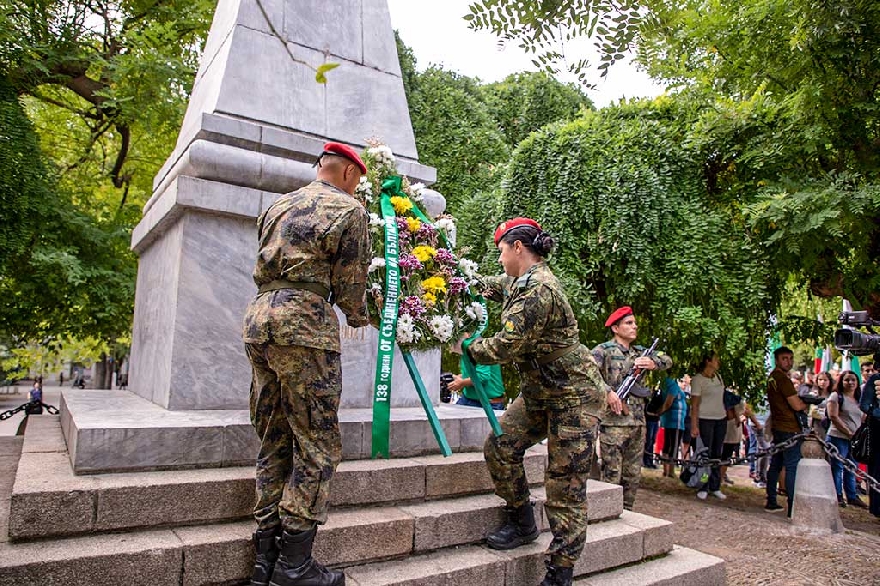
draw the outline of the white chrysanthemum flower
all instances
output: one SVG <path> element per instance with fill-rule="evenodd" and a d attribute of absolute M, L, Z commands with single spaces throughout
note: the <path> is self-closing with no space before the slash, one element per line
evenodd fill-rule
<path fill-rule="evenodd" d="M 466 314 L 472 319 L 478 321 L 482 321 L 483 317 L 483 307 L 480 303 L 476 302 L 471 302 L 465 309 Z"/>
<path fill-rule="evenodd" d="M 369 225 L 374 226 L 383 227 L 385 223 L 383 219 L 377 214 L 373 212 L 369 212 Z"/>
<path fill-rule="evenodd" d="M 408 314 L 403 314 L 398 317 L 397 326 L 397 331 L 396 335 L 398 343 L 408 344 L 413 342 L 419 338 L 420 334 L 414 327 L 414 322 L 412 316 Z"/>
<path fill-rule="evenodd" d="M 378 145 L 367 150 L 380 165 L 393 165 L 395 161 L 395 158 L 391 149 L 386 145 Z"/>
<path fill-rule="evenodd" d="M 452 318 L 446 315 L 432 317 L 429 323 L 429 327 L 436 338 L 441 342 L 446 342 L 451 338 L 454 328 L 454 323 Z"/>
<path fill-rule="evenodd" d="M 372 283 L 370 287 L 371 293 L 374 295 L 381 295 L 383 292 L 383 285 L 379 283 Z"/>
<path fill-rule="evenodd" d="M 369 179 L 364 175 L 360 177 L 358 185 L 356 186 L 355 193 L 361 196 L 369 203 L 373 201 L 373 186 Z"/>
<path fill-rule="evenodd" d="M 419 182 L 410 186 L 411 198 L 419 202 L 423 201 L 423 193 L 426 188 L 424 183 Z"/>
<path fill-rule="evenodd" d="M 479 266 L 476 262 L 466 258 L 462 258 L 459 262 L 459 267 L 462 272 L 466 278 L 470 279 L 474 279 L 477 275 Z"/>
<path fill-rule="evenodd" d="M 447 233 L 447 234 L 455 231 L 456 227 L 455 223 L 453 219 L 449 217 L 444 217 L 439 219 L 434 223 L 435 227 Z"/>
<path fill-rule="evenodd" d="M 386 266 L 386 262 L 384 258 L 378 257 L 374 257 L 372 260 L 368 269 L 368 272 L 372 272 L 379 268 L 383 268 Z"/>

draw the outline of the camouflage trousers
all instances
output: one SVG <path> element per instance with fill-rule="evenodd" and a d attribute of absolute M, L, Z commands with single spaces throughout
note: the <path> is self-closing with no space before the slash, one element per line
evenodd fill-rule
<path fill-rule="evenodd" d="M 331 479 L 341 459 L 342 448 L 337 415 L 341 391 L 341 362 L 340 353 L 299 346 L 287 346 L 268 344 L 246 344 L 246 351 L 252 366 L 253 377 L 250 395 L 251 421 L 260 440 L 260 448 L 256 464 L 256 502 L 254 513 L 259 529 L 269 529 L 280 524 L 290 532 L 307 530 L 326 521 Z"/>
<path fill-rule="evenodd" d="M 494 483 L 496 494 L 506 501 L 508 506 L 517 507 L 527 503 L 530 495 L 523 462 L 525 451 L 547 437 L 548 465 L 545 475 L 546 501 L 544 507 L 553 537 L 547 553 L 552 564 L 571 568 L 582 552 L 586 538 L 587 520 L 586 484 L 597 431 L 598 420 L 585 405 L 561 410 L 527 410 L 523 397 L 519 397 L 509 407 L 500 420 L 503 436 L 489 435 L 484 446 L 484 452 L 489 471 Z"/>
<path fill-rule="evenodd" d="M 633 426 L 607 426 L 601 425 L 599 436 L 602 464 L 599 480 L 622 486 L 624 506 L 627 510 L 632 510 L 640 480 L 641 468 L 646 432 L 645 424 Z"/>

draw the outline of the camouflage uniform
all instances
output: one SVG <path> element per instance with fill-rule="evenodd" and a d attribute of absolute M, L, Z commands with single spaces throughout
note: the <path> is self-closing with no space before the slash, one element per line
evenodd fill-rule
<path fill-rule="evenodd" d="M 317 284 L 331 292 L 332 302 L 313 291 L 301 288 L 280 288 L 259 293 L 248 305 L 244 320 L 243 337 L 254 374 L 250 395 L 251 420 L 261 442 L 256 469 L 257 502 L 254 511 L 260 530 L 282 525 L 289 532 L 305 531 L 325 521 L 330 480 L 342 456 L 337 414 L 341 389 L 341 371 L 339 325 L 333 302 L 346 314 L 347 324 L 357 328 L 368 324 L 365 300 L 367 270 L 371 255 L 367 212 L 352 196 L 326 182 L 318 180 L 277 200 L 258 220 L 260 249 L 253 275 L 255 283 L 260 287 L 281 279 L 297 284 Z"/>
<path fill-rule="evenodd" d="M 499 422 L 504 433 L 500 438 L 490 434 L 484 446 L 486 461 L 498 495 L 511 507 L 519 507 L 529 501 L 529 491 L 523 464 L 524 453 L 530 447 L 547 437 L 549 462 L 545 477 L 547 499 L 545 507 L 553 536 L 548 552 L 552 565 L 572 567 L 584 547 L 587 525 L 586 482 L 600 414 L 605 401 L 606 387 L 587 349 L 579 343 L 577 322 L 560 284 L 543 261 L 533 266 L 520 278 L 498 277 L 487 280 L 487 297 L 503 302 L 501 330 L 492 337 L 475 340 L 466 349 L 477 364 L 514 363 L 521 374 L 521 394 L 510 406 Z"/>
<path fill-rule="evenodd" d="M 603 464 L 600 474 L 600 480 L 623 486 L 624 507 L 630 511 L 634 504 L 640 478 L 645 439 L 645 421 L 644 410 L 647 398 L 650 394 L 649 389 L 639 386 L 634 389 L 626 401 L 629 414 L 616 415 L 609 410 L 603 415 L 599 439 Z M 641 346 L 633 345 L 628 349 L 613 340 L 599 345 L 592 350 L 592 354 L 599 368 L 604 381 L 613 389 L 617 389 L 623 380 L 631 370 L 634 362 L 646 349 Z M 659 370 L 667 370 L 672 364 L 671 359 L 660 352 L 655 352 L 651 357 Z"/>

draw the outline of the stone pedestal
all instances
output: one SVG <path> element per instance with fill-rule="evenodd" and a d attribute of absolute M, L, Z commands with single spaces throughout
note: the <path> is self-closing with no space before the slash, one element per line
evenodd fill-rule
<path fill-rule="evenodd" d="M 296 189 L 315 179 L 313 164 L 328 139 L 363 148 L 369 138 L 377 138 L 393 148 L 400 173 L 428 185 L 436 179 L 435 169 L 419 165 L 386 1 L 382 0 L 220 0 L 176 147 L 154 180 L 154 192 L 144 208 L 144 217 L 132 234 L 132 248 L 140 256 L 128 387 L 132 398 L 142 398 L 161 410 L 154 413 L 145 403 L 118 397 L 128 412 L 122 420 L 108 414 L 119 408 L 66 401 L 67 421 L 114 421 L 113 433 L 94 428 L 87 434 L 67 435 L 68 444 L 95 442 L 102 470 L 112 470 L 115 456 L 125 468 L 123 453 L 154 452 L 154 446 L 167 446 L 167 459 L 155 453 L 149 467 L 179 466 L 185 428 L 211 429 L 214 438 L 249 443 L 240 425 L 233 440 L 224 417 L 214 415 L 225 410 L 238 422 L 248 407 L 250 369 L 240 337 L 242 314 L 256 290 L 251 277 L 257 250 L 256 218 L 282 194 Z M 371 406 L 377 340 L 374 328 L 342 328 L 343 390 L 341 409 L 365 409 Z M 392 409 L 421 406 L 399 354 L 395 366 Z M 439 350 L 415 357 L 435 406 L 439 403 Z M 218 455 L 196 465 L 225 465 L 227 449 L 215 445 L 204 452 Z M 315 68 L 326 62 L 338 63 L 322 85 L 315 80 Z M 101 437 L 127 438 L 132 444 L 119 451 Z M 156 433 L 135 432 L 145 421 Z"/>
<path fill-rule="evenodd" d="M 792 524 L 803 529 L 824 533 L 840 533 L 844 528 L 840 518 L 835 488 L 829 464 L 822 457 L 823 452 L 818 442 L 808 439 L 803 442 L 802 449 L 803 457 L 798 465 L 792 514 Z"/>

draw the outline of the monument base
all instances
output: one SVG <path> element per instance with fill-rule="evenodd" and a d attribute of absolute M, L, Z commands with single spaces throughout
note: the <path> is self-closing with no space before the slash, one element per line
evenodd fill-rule
<path fill-rule="evenodd" d="M 258 450 L 258 442 L 246 410 L 205 410 L 169 411 L 129 391 L 83 390 L 64 390 L 61 399 L 61 424 L 73 470 L 76 474 L 238 466 L 253 464 Z M 390 457 L 408 457 L 440 453 L 424 411 L 420 406 L 391 409 Z M 442 404 L 434 407 L 450 446 L 456 452 L 480 451 L 490 431 L 488 420 L 481 409 Z M 340 409 L 339 416 L 344 461 L 371 458 L 372 409 Z"/>

